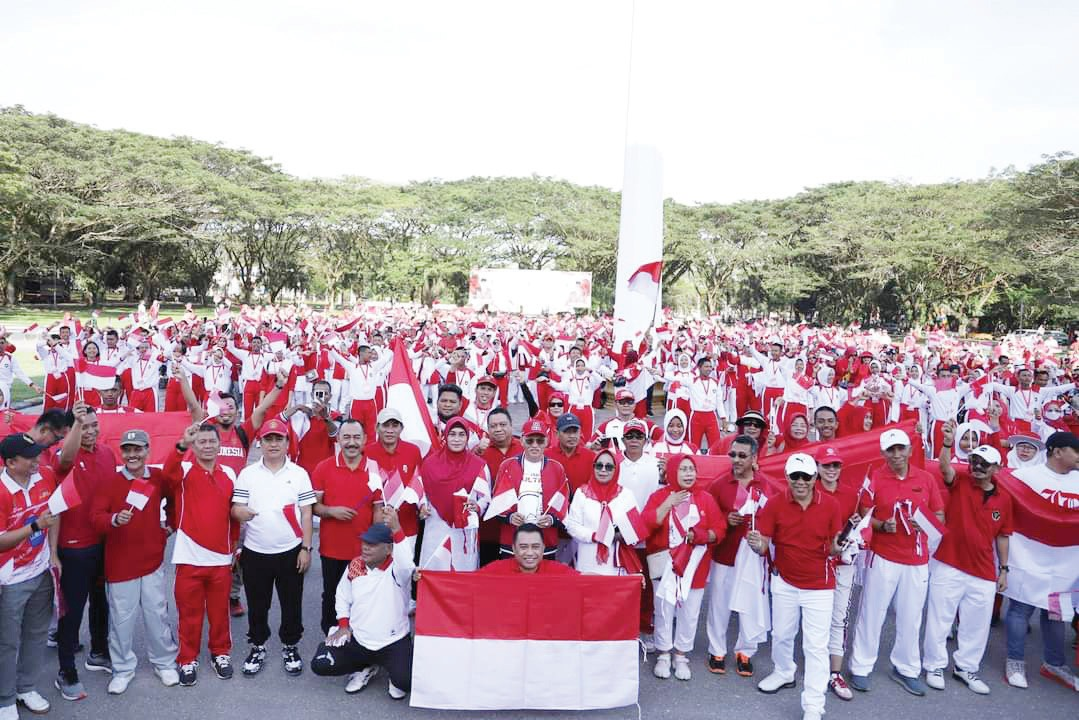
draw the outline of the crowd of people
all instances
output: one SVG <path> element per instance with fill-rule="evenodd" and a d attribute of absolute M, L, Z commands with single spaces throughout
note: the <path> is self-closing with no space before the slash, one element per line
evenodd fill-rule
<path fill-rule="evenodd" d="M 0 720 L 50 708 L 35 686 L 49 644 L 57 648 L 56 688 L 67 701 L 87 697 L 76 663 L 84 614 L 88 614 L 89 642 L 82 668 L 111 673 L 108 694 L 124 694 L 138 666 L 132 638 L 141 617 L 148 660 L 164 686 L 197 684 L 206 621 L 209 664 L 219 679 L 233 677 L 231 618 L 246 615 L 248 647 L 239 671 L 255 676 L 268 662 L 269 610 L 277 595 L 282 671 L 301 674 L 304 576 L 316 559 L 321 568 L 320 646 L 309 666 L 318 675 L 348 675 L 345 692 L 359 692 L 384 667 L 391 697 L 404 698 L 411 686 L 411 598 L 425 571 L 634 574 L 642 577 L 641 643 L 655 654 L 654 676 L 688 681 L 701 610 L 705 611 L 708 647 L 702 670 L 753 677 L 755 652 L 770 636 L 773 671 L 757 683 L 764 694 L 795 686 L 795 640 L 800 630 L 806 672 L 800 704 L 806 718 L 820 718 L 828 692 L 844 701 L 869 690 L 885 619 L 894 606 L 896 637 L 889 658 L 890 676 L 914 696 L 945 687 L 949 635 L 958 639 L 950 676 L 978 694 L 989 693 L 979 668 L 1008 580 L 1014 505 L 998 474 L 1013 473 L 1067 510 L 1079 512 L 1079 342 L 1066 349 L 1036 335 L 980 345 L 934 331 L 895 341 L 882 331 L 759 322 L 725 325 L 710 319 L 668 323 L 615 347 L 610 320 L 367 307 L 340 318 L 300 308 L 220 308 L 210 317 L 163 318 L 152 306 L 109 328 L 69 319 L 27 335 L 44 365 L 43 410 L 30 429 L 3 438 L 0 551 Z M 1006 616 L 1008 685 L 1027 688 L 1024 644 L 1031 616 L 1039 610 L 1044 650 L 1039 674 L 1079 691 L 1065 651 L 1066 621 L 1051 618 L 1046 603 L 1008 598 Z M 150 465 L 152 413 L 188 412 L 191 421 L 161 467 Z M 839 440 L 866 433 L 879 435 L 880 459 L 867 474 L 846 474 Z M 390 400 L 391 374 L 403 349 L 426 419 Z M 147 421 L 121 437 L 118 455 L 98 439 L 102 415 L 140 413 Z M 37 387 L 15 362 L 9 334 L 0 327 L 0 398 L 5 406 L 15 379 Z M 764 477 L 759 464 L 769 455 L 786 455 L 782 477 Z M 726 456 L 730 468 L 707 478 L 704 456 Z M 78 497 L 61 512 L 49 499 L 67 486 Z M 165 559 L 170 536 L 176 577 L 170 599 Z M 527 418 L 516 427 L 509 406 L 527 406 Z M 613 404 L 614 416 L 601 422 L 596 410 Z M 733 648 L 727 636 L 732 614 L 738 615 Z"/>

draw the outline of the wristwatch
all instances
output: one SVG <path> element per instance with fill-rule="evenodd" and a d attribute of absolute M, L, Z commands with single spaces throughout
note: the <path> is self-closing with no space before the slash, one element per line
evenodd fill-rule
<path fill-rule="evenodd" d="M 1009 570 L 1009 566 L 1007 565 L 1000 565 L 999 567 L 999 571 L 1004 572 L 1008 572 Z"/>
<path fill-rule="evenodd" d="M 37 533 L 41 532 L 41 528 L 38 524 L 36 518 L 29 523 L 32 533 Z"/>
<path fill-rule="evenodd" d="M 309 546 L 302 546 L 301 545 L 300 550 L 305 551 L 309 553 L 313 553 L 313 548 Z"/>

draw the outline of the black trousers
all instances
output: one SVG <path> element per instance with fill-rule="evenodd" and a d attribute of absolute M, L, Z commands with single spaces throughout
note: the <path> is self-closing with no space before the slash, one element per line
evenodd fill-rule
<path fill-rule="evenodd" d="M 104 581 L 104 561 L 103 546 L 99 544 L 84 548 L 70 549 L 58 548 L 58 556 L 62 567 L 60 585 L 66 611 L 65 615 L 59 619 L 57 629 L 57 645 L 60 670 L 77 676 L 74 657 L 85 607 L 89 599 L 90 650 L 92 654 L 108 656 L 108 607 Z"/>
<path fill-rule="evenodd" d="M 283 645 L 297 645 L 303 636 L 302 613 L 303 575 L 295 568 L 301 546 L 297 547 L 285 552 L 273 554 L 263 554 L 244 548 L 240 556 L 244 587 L 248 604 L 248 641 L 254 645 L 264 645 L 271 635 L 268 617 L 275 586 L 280 607 L 281 621 L 279 637 Z"/>
<path fill-rule="evenodd" d="M 336 591 L 341 578 L 349 566 L 349 561 L 320 556 L 323 584 L 321 610 L 321 627 L 324 634 L 328 634 L 331 629 L 337 625 L 336 609 Z"/>
<path fill-rule="evenodd" d="M 370 665 L 380 665 L 386 669 L 394 686 L 406 692 L 410 691 L 413 648 L 411 635 L 406 635 L 400 639 L 378 650 L 370 650 L 360 645 L 352 637 L 345 645 L 338 647 L 329 647 L 324 643 L 320 644 L 310 664 L 311 670 L 318 676 L 340 676 L 359 671 Z"/>

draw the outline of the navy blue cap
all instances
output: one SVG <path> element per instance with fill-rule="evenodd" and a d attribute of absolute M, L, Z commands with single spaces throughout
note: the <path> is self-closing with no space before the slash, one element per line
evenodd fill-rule
<path fill-rule="evenodd" d="M 389 526 L 384 523 L 378 522 L 371 524 L 361 537 L 361 541 L 372 544 L 393 544 L 393 534 Z"/>

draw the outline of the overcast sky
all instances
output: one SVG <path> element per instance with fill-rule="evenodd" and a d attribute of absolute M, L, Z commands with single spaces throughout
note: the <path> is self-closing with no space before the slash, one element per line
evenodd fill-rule
<path fill-rule="evenodd" d="M 101 127 L 218 141 L 271 157 L 290 173 L 307 177 L 358 175 L 386 182 L 536 174 L 615 188 L 621 187 L 633 6 L 629 0 L 453 1 L 265 0 L 2 0 L 0 24 L 0 105 L 19 105 Z M 634 118 L 663 152 L 665 195 L 689 202 L 783 197 L 824 182 L 871 179 L 928 182 L 983 177 L 994 167 L 1029 166 L 1044 153 L 1079 149 L 1079 3 L 1072 0 L 880 0 L 772 2 L 691 2 L 639 0 L 637 22 Z"/>

